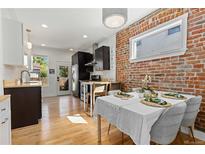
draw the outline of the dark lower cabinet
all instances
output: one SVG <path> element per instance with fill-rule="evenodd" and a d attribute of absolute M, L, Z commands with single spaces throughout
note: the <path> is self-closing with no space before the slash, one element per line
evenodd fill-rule
<path fill-rule="evenodd" d="M 11 96 L 11 125 L 12 129 L 26 126 L 36 124 L 38 123 L 38 119 L 41 119 L 42 115 L 41 110 L 41 87 L 26 87 L 22 88 L 5 88 L 4 91 L 5 94 L 10 94 Z"/>

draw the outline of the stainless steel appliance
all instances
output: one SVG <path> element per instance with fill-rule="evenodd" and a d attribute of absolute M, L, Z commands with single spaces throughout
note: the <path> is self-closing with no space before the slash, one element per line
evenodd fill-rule
<path fill-rule="evenodd" d="M 78 92 L 79 82 L 78 83 L 79 79 L 78 64 L 74 64 L 76 65 L 72 65 L 72 91 L 73 95 L 77 96 Z"/>
<path fill-rule="evenodd" d="M 99 75 L 91 75 L 91 80 L 94 81 L 101 81 L 101 76 Z"/>
<path fill-rule="evenodd" d="M 76 53 L 72 56 L 72 94 L 75 96 L 80 97 L 80 80 L 89 80 L 90 76 L 90 72 L 88 71 L 88 67 L 92 67 L 84 65 L 92 61 L 93 59 L 93 55 L 89 53 L 84 52 L 80 52 L 80 51 Z"/>

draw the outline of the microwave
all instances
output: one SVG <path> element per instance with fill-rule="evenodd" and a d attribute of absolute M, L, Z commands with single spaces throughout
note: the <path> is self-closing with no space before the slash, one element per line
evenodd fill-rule
<path fill-rule="evenodd" d="M 101 76 L 99 75 L 91 75 L 91 80 L 94 81 L 101 81 Z"/>

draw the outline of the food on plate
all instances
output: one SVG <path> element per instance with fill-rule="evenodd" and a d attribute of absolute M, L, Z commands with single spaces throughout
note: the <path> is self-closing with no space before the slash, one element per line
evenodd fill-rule
<path fill-rule="evenodd" d="M 169 104 L 165 101 L 161 99 L 157 98 L 153 98 L 149 97 L 151 98 L 144 98 L 144 101 L 155 103 L 161 105 L 166 105 Z"/>
<path fill-rule="evenodd" d="M 162 94 L 162 97 L 169 98 L 171 98 L 176 99 L 174 98 L 179 99 L 186 99 L 186 97 L 180 94 L 176 93 L 166 93 Z"/>

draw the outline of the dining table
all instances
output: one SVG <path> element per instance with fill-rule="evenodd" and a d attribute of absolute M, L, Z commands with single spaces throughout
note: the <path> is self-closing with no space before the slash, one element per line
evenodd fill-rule
<path fill-rule="evenodd" d="M 101 143 L 101 117 L 105 118 L 110 124 L 114 125 L 122 132 L 130 136 L 133 141 L 135 144 L 144 145 L 149 145 L 151 140 L 150 133 L 151 129 L 154 124 L 165 111 L 169 109 L 169 107 L 155 107 L 146 105 L 142 103 L 142 99 L 139 93 L 135 92 L 131 92 L 127 94 L 129 94 L 133 96 L 132 98 L 126 99 L 119 98 L 114 95 L 110 95 L 97 98 L 94 109 L 94 117 L 97 117 L 98 142 L 100 145 Z M 165 92 L 161 91 L 157 91 L 158 95 L 158 98 L 162 99 L 172 105 L 176 105 L 176 104 L 188 101 L 191 98 L 195 97 L 194 95 L 182 94 L 186 99 L 183 100 L 166 98 L 162 97 Z"/>

